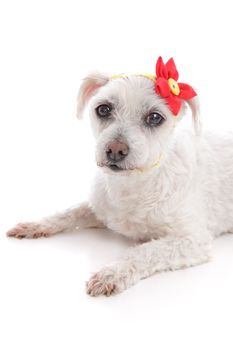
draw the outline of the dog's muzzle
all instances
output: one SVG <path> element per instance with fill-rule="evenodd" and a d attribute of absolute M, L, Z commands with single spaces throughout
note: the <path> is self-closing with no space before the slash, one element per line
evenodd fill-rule
<path fill-rule="evenodd" d="M 108 161 L 107 165 L 111 170 L 116 171 L 120 171 L 124 170 L 124 169 L 120 167 L 118 163 L 125 159 L 127 156 L 129 152 L 129 148 L 127 144 L 122 142 L 114 141 L 107 146 L 106 152 L 106 156 Z"/>

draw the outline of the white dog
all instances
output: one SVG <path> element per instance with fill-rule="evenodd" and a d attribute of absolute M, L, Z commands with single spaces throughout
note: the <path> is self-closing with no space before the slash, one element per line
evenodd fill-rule
<path fill-rule="evenodd" d="M 166 95 L 155 85 L 160 73 L 157 66 L 157 78 L 147 75 L 116 76 L 110 77 L 98 74 L 93 74 L 87 77 L 81 86 L 78 98 L 78 117 L 82 115 L 84 109 L 87 105 L 96 139 L 96 160 L 99 168 L 90 198 L 87 202 L 56 215 L 44 219 L 36 223 L 25 223 L 19 224 L 8 232 L 8 236 L 31 238 L 50 235 L 75 228 L 106 227 L 141 243 L 128 250 L 125 255 L 92 276 L 87 284 L 87 292 L 94 297 L 101 294 L 109 295 L 116 292 L 120 292 L 149 276 L 161 271 L 180 269 L 209 261 L 211 255 L 213 238 L 223 233 L 233 231 L 233 192 L 233 137 L 225 138 L 202 135 L 201 130 L 197 97 L 178 99 L 182 84 L 176 84 L 178 74 L 168 81 L 170 96 Z M 178 132 L 178 126 L 186 112 L 186 102 L 191 108 L 195 133 Z M 174 113 L 174 101 L 180 104 Z M 164 79 L 169 78 L 169 65 L 165 66 L 168 72 Z M 169 99 L 175 96 L 172 103 Z"/>

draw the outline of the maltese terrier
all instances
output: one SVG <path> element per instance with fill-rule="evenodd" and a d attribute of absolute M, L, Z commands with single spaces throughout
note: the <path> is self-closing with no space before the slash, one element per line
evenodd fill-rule
<path fill-rule="evenodd" d="M 85 78 L 80 88 L 78 99 L 78 118 L 82 117 L 84 109 L 88 109 L 96 142 L 96 161 L 98 169 L 88 201 L 56 215 L 43 219 L 39 222 L 20 223 L 8 232 L 8 236 L 19 238 L 34 238 L 51 235 L 78 227 L 80 229 L 93 227 L 100 228 L 106 227 L 137 242 L 136 246 L 128 249 L 122 257 L 93 275 L 87 283 L 87 293 L 93 296 L 119 293 L 141 280 L 161 271 L 174 270 L 193 266 L 209 261 L 212 251 L 213 238 L 223 233 L 233 231 L 233 218 L 229 214 L 233 208 L 233 169 L 232 165 L 233 153 L 233 137 L 223 138 L 202 133 L 199 112 L 198 96 L 190 85 L 178 82 L 178 72 L 172 58 L 165 64 L 160 56 L 156 65 L 156 74 L 140 74 L 109 76 L 98 74 L 91 74 Z M 194 132 L 180 131 L 178 126 L 186 114 L 187 107 L 191 108 Z"/>

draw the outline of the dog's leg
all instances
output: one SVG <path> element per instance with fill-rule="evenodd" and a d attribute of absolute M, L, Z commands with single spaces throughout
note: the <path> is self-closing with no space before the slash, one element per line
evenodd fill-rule
<path fill-rule="evenodd" d="M 101 222 L 99 222 L 94 213 L 88 204 L 89 203 L 83 203 L 77 207 L 71 208 L 64 212 L 53 215 L 54 216 L 47 217 L 38 222 L 20 223 L 6 233 L 9 237 L 24 238 L 36 238 L 44 236 L 48 236 L 67 230 L 71 230 L 77 227 L 81 228 L 100 227 L 105 227 Z"/>
<path fill-rule="evenodd" d="M 209 238 L 205 240 L 201 240 L 193 237 L 187 237 L 183 238 L 163 238 L 158 240 L 154 240 L 129 249 L 125 255 L 115 263 L 104 268 L 100 271 L 92 276 L 87 284 L 87 293 L 93 296 L 104 294 L 108 296 L 113 293 L 118 293 L 137 283 L 141 279 L 147 278 L 157 272 L 169 270 L 174 270 L 197 265 L 206 262 L 210 259 L 212 244 L 212 240 Z"/>

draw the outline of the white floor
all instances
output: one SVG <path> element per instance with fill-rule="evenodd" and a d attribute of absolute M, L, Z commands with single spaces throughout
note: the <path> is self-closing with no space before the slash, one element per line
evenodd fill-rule
<path fill-rule="evenodd" d="M 48 239 L 28 240 L 7 239 L 2 231 L 0 238 L 0 317 L 1 327 L 0 348 L 5 350 L 74 349 L 133 349 L 137 348 L 148 349 L 225 349 L 232 349 L 233 344 L 232 331 L 233 297 L 233 236 L 225 236 L 215 242 L 215 259 L 208 264 L 185 270 L 160 274 L 144 281 L 118 296 L 93 298 L 85 294 L 85 283 L 91 272 L 97 270 L 126 249 L 131 244 L 122 238 L 103 230 L 87 230 L 58 235 Z"/>

